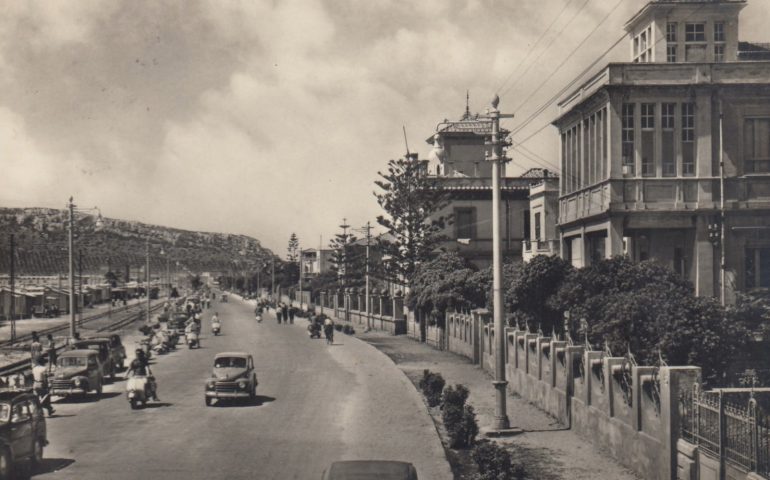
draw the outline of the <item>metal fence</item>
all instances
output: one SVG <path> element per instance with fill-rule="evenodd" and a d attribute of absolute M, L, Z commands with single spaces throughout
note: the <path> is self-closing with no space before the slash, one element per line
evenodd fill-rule
<path fill-rule="evenodd" d="M 701 391 L 696 383 L 690 391 L 684 391 L 680 399 L 681 438 L 698 446 L 701 452 L 719 460 L 723 473 L 726 463 L 747 472 L 755 472 L 766 477 L 770 477 L 770 419 L 758 409 L 753 392 L 749 389 L 723 389 L 711 391 Z M 748 398 L 742 405 L 736 402 Z"/>

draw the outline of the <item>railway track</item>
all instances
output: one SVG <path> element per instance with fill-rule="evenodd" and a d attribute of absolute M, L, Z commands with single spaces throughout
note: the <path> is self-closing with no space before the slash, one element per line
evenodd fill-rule
<path fill-rule="evenodd" d="M 120 315 L 120 318 L 108 324 L 93 330 L 95 332 L 106 332 L 120 329 L 143 318 L 145 314 L 145 308 L 134 308 L 138 305 L 134 305 L 126 307 L 122 307 L 118 310 L 112 310 L 113 315 L 116 311 L 126 315 Z M 31 363 L 30 358 L 26 358 L 0 367 L 0 377 L 22 374 L 26 376 L 27 374 L 31 373 Z M 53 333 L 69 329 L 69 325 L 67 324 L 39 331 L 39 335 L 43 336 L 48 333 Z M 99 314 L 85 319 L 79 324 L 81 327 L 96 320 L 103 319 L 108 314 Z M 13 344 L 31 339 L 31 335 L 25 335 L 17 339 Z M 151 313 L 160 309 L 163 305 L 161 302 L 151 307 Z M 57 353 L 67 348 L 66 344 L 56 348 Z M 1 346 L 8 346 L 11 342 L 4 342 Z M 145 305 L 139 305 L 141 307 Z"/>

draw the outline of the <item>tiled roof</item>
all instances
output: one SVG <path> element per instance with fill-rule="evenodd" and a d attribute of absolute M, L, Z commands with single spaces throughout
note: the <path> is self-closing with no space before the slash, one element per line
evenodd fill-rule
<path fill-rule="evenodd" d="M 739 42 L 738 55 L 739 60 L 770 60 L 770 43 L 761 43 Z"/>

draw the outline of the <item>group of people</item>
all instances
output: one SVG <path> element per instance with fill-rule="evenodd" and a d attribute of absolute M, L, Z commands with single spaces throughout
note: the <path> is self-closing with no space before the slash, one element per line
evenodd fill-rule
<path fill-rule="evenodd" d="M 293 306 L 288 305 L 283 302 L 280 302 L 275 306 L 276 316 L 278 324 L 285 323 L 289 323 L 293 324 L 295 316 L 297 312 L 297 308 Z"/>

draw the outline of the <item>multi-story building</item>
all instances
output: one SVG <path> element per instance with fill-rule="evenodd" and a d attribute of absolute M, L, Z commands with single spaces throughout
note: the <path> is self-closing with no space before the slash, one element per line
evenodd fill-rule
<path fill-rule="evenodd" d="M 467 108 L 460 121 L 439 123 L 436 133 L 426 141 L 433 146 L 428 158 L 428 175 L 435 176 L 440 186 L 451 195 L 449 204 L 436 214 L 436 218 L 452 215 L 453 221 L 442 232 L 446 240 L 441 247 L 446 250 L 456 251 L 479 267 L 486 267 L 492 263 L 492 187 L 491 164 L 487 159 L 490 147 L 484 142 L 491 136 L 491 126 L 489 122 L 472 115 Z M 519 177 L 501 177 L 501 211 L 503 256 L 511 258 L 521 259 L 523 241 L 530 238 L 529 185 L 540 183 L 549 174 L 541 169 L 533 169 Z"/>
<path fill-rule="evenodd" d="M 542 180 L 530 186 L 529 191 L 529 213 L 530 217 L 529 228 L 529 235 L 525 235 L 522 250 L 523 262 L 527 262 L 535 255 L 560 255 L 560 244 L 558 232 L 556 226 L 558 218 L 559 197 L 559 178 L 555 176 L 550 176 L 547 170 L 542 172 Z"/>
<path fill-rule="evenodd" d="M 316 249 L 311 248 L 301 250 L 301 262 L 304 276 L 314 276 L 331 271 L 332 263 L 333 250 L 329 249 Z"/>
<path fill-rule="evenodd" d="M 560 159 L 562 174 L 559 208 L 559 222 L 562 256 L 579 267 L 598 259 L 626 253 L 635 260 L 656 259 L 693 281 L 697 294 L 718 296 L 724 291 L 728 302 L 734 291 L 770 286 L 770 64 L 765 47 L 738 42 L 739 14 L 747 0 L 670 0 L 648 2 L 625 26 L 630 38 L 631 63 L 611 63 L 559 103 L 560 113 L 555 123 L 561 138 Z"/>

